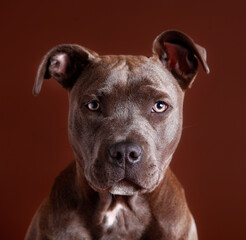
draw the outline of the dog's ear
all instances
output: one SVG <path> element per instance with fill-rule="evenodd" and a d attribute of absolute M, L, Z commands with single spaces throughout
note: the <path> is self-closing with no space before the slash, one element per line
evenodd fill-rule
<path fill-rule="evenodd" d="M 33 94 L 38 95 L 41 89 L 44 79 L 48 79 L 52 77 L 58 81 L 63 87 L 67 89 L 71 89 L 75 82 L 78 77 L 89 62 L 96 58 L 98 54 L 92 51 L 78 45 L 72 44 L 62 44 L 64 45 L 59 45 L 51 49 L 43 58 L 39 66 L 36 77 L 33 89 Z"/>
<path fill-rule="evenodd" d="M 174 76 L 178 81 L 183 90 L 191 86 L 196 76 L 198 68 L 198 60 L 200 61 L 206 73 L 209 73 L 209 68 L 207 64 L 206 55 L 206 50 L 202 47 L 197 44 L 189 37 L 180 31 L 170 30 L 162 33 L 154 40 L 153 45 L 153 56 L 158 58 L 165 66 Z"/>

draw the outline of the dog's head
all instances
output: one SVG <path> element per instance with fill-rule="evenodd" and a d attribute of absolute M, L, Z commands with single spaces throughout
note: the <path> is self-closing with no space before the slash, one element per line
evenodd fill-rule
<path fill-rule="evenodd" d="M 148 58 L 143 56 L 100 56 L 94 52 L 78 45 L 67 44 L 55 47 L 46 54 L 40 65 L 33 90 L 35 95 L 39 94 L 44 79 L 54 78 L 64 87 L 68 90 L 70 106 L 69 113 L 69 138 L 75 155 L 79 174 L 83 174 L 91 187 L 98 191 L 108 191 L 114 194 L 131 195 L 137 192 L 150 192 L 159 184 L 177 146 L 180 139 L 182 128 L 182 113 L 184 92 L 192 83 L 197 73 L 199 60 L 207 73 L 209 72 L 206 60 L 206 53 L 205 49 L 196 44 L 183 33 L 176 31 L 168 31 L 158 35 L 153 44 L 153 56 Z"/>

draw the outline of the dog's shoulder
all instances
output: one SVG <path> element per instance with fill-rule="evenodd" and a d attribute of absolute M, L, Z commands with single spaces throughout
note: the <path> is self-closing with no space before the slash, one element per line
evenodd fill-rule
<path fill-rule="evenodd" d="M 56 178 L 52 187 L 51 194 L 50 192 L 49 198 L 50 204 L 55 212 L 57 208 L 59 211 L 66 210 L 71 209 L 69 210 L 76 209 L 77 207 L 78 201 L 81 196 L 79 196 L 78 187 L 78 185 L 76 181 L 76 167 L 74 162 L 72 162 L 69 166 L 60 173 Z"/>
<path fill-rule="evenodd" d="M 170 168 L 168 168 L 166 172 L 165 176 L 163 180 L 156 190 L 151 194 L 152 201 L 150 201 L 154 204 L 153 209 L 154 219 L 156 219 L 156 223 L 159 227 L 161 232 L 166 236 L 185 237 L 184 239 L 188 239 L 186 235 L 195 231 L 196 232 L 195 222 L 190 212 L 187 204 L 184 190 L 182 186 Z"/>
<path fill-rule="evenodd" d="M 32 223 L 29 228 L 28 232 L 26 236 L 26 240 L 33 239 L 43 239 L 47 237 L 50 239 L 68 239 L 73 238 L 76 236 L 83 236 L 87 239 L 91 239 L 89 234 L 85 226 L 85 222 L 79 213 L 79 210 L 83 204 L 83 198 L 78 188 L 78 184 L 76 181 L 75 163 L 73 161 L 66 169 L 62 171 L 56 179 L 54 183 L 51 191 L 48 197 L 44 200 L 33 218 Z"/>

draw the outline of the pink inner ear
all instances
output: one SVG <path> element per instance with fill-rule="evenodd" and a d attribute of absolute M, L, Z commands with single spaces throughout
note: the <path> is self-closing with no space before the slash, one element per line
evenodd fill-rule
<path fill-rule="evenodd" d="M 182 76 L 184 74 L 189 73 L 192 69 L 193 65 L 188 59 L 188 50 L 183 47 L 179 45 L 171 43 L 165 42 L 164 41 L 164 46 L 167 52 L 168 56 L 168 66 L 167 66 L 170 71 L 174 71 L 178 74 Z"/>
<path fill-rule="evenodd" d="M 58 54 L 54 56 L 51 60 L 51 66 L 53 67 L 53 71 L 54 71 L 59 74 L 64 74 L 62 75 L 66 74 L 66 73 L 68 66 L 69 68 L 70 62 L 68 55 L 64 53 L 60 53 L 62 54 Z"/>

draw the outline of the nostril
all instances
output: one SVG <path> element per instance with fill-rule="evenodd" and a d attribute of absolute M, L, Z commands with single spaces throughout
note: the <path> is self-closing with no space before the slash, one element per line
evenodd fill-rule
<path fill-rule="evenodd" d="M 124 151 L 116 144 L 112 146 L 111 147 L 109 150 L 109 161 L 115 165 L 122 167 L 124 167 L 125 162 L 124 157 L 125 159 L 124 155 Z"/>
<path fill-rule="evenodd" d="M 114 159 L 117 160 L 121 160 L 123 158 L 123 154 L 119 151 L 112 150 L 110 151 L 109 152 L 110 156 Z"/>
<path fill-rule="evenodd" d="M 130 152 L 129 157 L 133 160 L 137 160 L 139 158 L 139 154 L 135 151 L 131 151 L 133 152 Z"/>
<path fill-rule="evenodd" d="M 122 153 L 120 152 L 118 152 L 114 154 L 113 159 L 114 157 L 117 161 L 118 160 L 122 159 Z"/>

